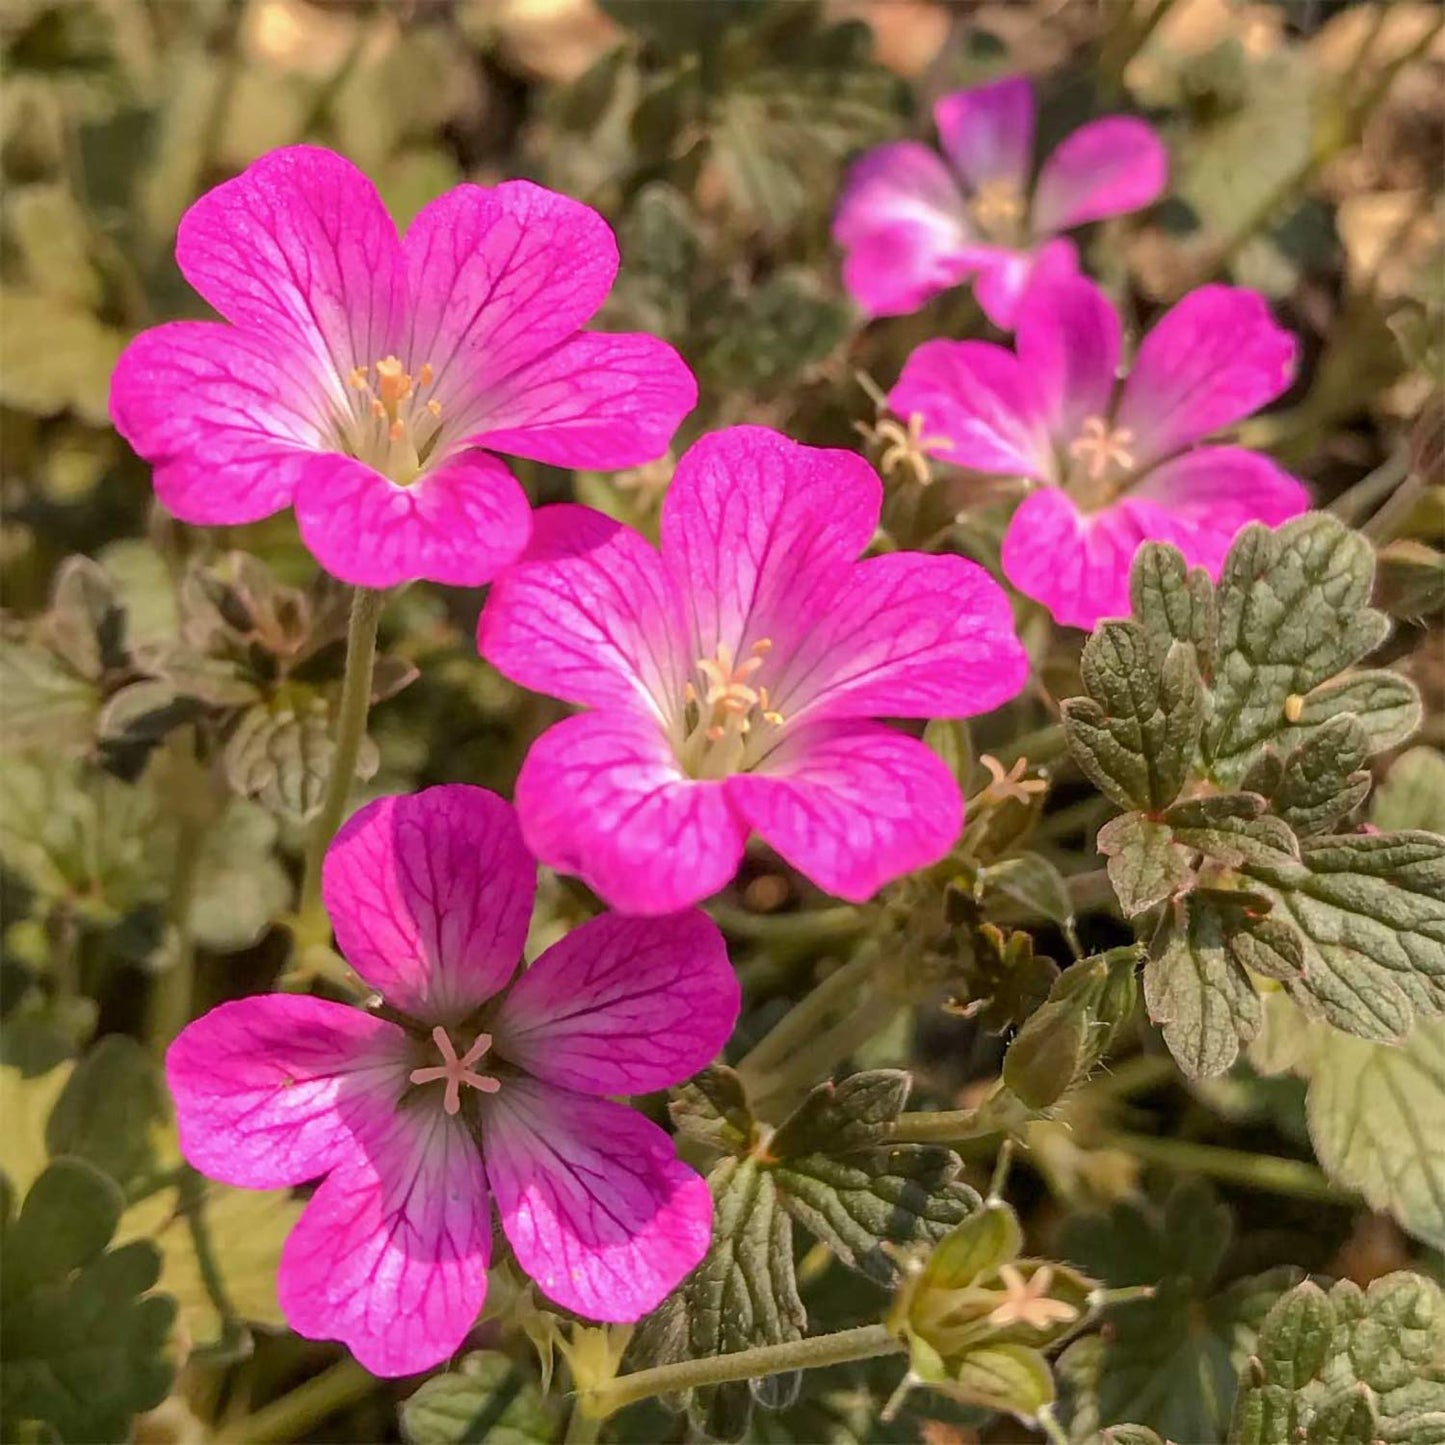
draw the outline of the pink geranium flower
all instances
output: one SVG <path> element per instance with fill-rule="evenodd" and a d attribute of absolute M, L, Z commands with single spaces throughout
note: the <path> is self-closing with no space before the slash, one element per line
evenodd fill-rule
<path fill-rule="evenodd" d="M 303 146 L 274 151 L 198 200 L 181 220 L 175 254 L 186 279 L 230 324 L 179 321 L 144 332 L 122 354 L 112 384 L 112 413 L 119 431 L 154 468 L 157 497 L 179 519 L 200 525 L 246 523 L 293 505 L 303 539 L 324 568 L 350 583 L 381 588 L 421 578 L 460 586 L 484 583 L 525 547 L 531 521 L 526 497 L 494 450 L 561 466 L 610 470 L 659 457 L 697 396 L 693 376 L 671 347 L 651 337 L 581 332 L 610 290 L 619 259 L 607 222 L 582 204 L 523 181 L 455 188 L 424 208 L 400 239 L 373 185 L 352 164 L 327 150 Z"/>
<path fill-rule="evenodd" d="M 852 167 L 845 182 L 833 228 L 834 238 L 846 253 L 842 276 L 851 295 L 872 316 L 913 312 L 936 295 L 972 276 L 981 309 L 1001 329 L 1012 330 L 1019 301 L 1034 275 L 1073 275 L 1077 270 L 1077 250 L 1060 233 L 1097 220 L 1146 207 L 1161 194 L 1167 182 L 1167 155 L 1155 132 L 1142 121 L 1117 115 L 1096 120 L 1074 131 L 1048 156 L 1031 188 L 1036 104 L 1029 80 L 1016 77 L 940 97 L 933 110 L 944 157 L 918 141 L 895 142 L 867 152 Z"/>
<path fill-rule="evenodd" d="M 712 1209 L 706 1182 L 676 1159 L 670 1136 L 636 1112 L 604 1097 L 664 1089 L 706 1065 L 727 1039 L 739 1009 L 739 990 L 716 926 L 696 910 L 648 921 L 603 915 L 566 936 L 511 982 L 527 934 L 536 878 L 510 806 L 482 789 L 452 785 L 368 804 L 338 833 L 325 862 L 324 893 L 341 951 L 389 1006 L 385 1016 L 314 997 L 274 994 L 225 1003 L 186 1028 L 168 1051 L 167 1066 L 185 1158 L 210 1177 L 243 1187 L 282 1188 L 325 1176 L 284 1246 L 278 1278 L 279 1301 L 294 1330 L 309 1338 L 339 1338 L 374 1374 L 400 1375 L 431 1367 L 459 1348 L 484 1303 L 494 1202 L 517 1262 L 552 1301 L 594 1320 L 633 1321 L 657 1305 L 700 1260 L 709 1242 Z"/>
<path fill-rule="evenodd" d="M 1288 389 L 1297 351 L 1293 337 L 1274 323 L 1262 297 L 1218 284 L 1196 289 L 1165 314 L 1144 338 L 1128 374 L 1120 384 L 1121 326 L 1115 309 L 1096 285 L 1077 277 L 1032 288 L 1019 313 L 1015 352 L 984 342 L 927 341 L 911 355 L 888 401 L 899 416 L 914 417 L 930 454 L 975 471 L 1028 478 L 1040 485 L 1017 508 L 1003 542 L 1002 565 L 1008 580 L 1066 624 L 1090 629 L 1101 617 L 1128 615 L 1128 574 L 1135 551 L 1144 540 L 1168 541 L 1216 578 L 1232 538 L 1250 520 L 1275 525 L 1309 507 L 1306 489 L 1268 458 L 1237 446 L 1195 444 L 1250 415 Z"/>
<path fill-rule="evenodd" d="M 1018 693 L 1029 671 L 1003 590 L 979 567 L 959 557 L 896 553 L 858 562 L 879 521 L 882 484 L 856 453 L 805 447 L 761 427 L 737 427 L 705 437 L 681 458 L 661 514 L 661 554 L 630 529 L 582 506 L 541 508 L 529 552 L 494 587 L 479 627 L 479 648 L 507 677 L 591 709 L 552 728 L 534 744 L 518 778 L 517 803 L 527 843 L 544 863 L 580 876 L 610 903 L 631 913 L 664 913 L 706 897 L 732 878 L 752 830 L 823 888 L 846 899 L 865 900 L 886 880 L 942 858 L 959 834 L 963 806 L 950 770 L 921 742 L 868 719 L 970 715 L 993 709 Z"/>

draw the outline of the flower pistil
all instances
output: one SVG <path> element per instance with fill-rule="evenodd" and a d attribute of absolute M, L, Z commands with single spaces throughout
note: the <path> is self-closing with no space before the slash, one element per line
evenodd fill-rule
<path fill-rule="evenodd" d="M 443 1108 L 448 1115 L 457 1115 L 461 1106 L 461 1086 L 466 1085 L 486 1094 L 497 1093 L 502 1085 L 496 1077 L 474 1073 L 472 1066 L 491 1048 L 492 1036 L 486 1033 L 478 1034 L 465 1054 L 459 1057 L 446 1029 L 438 1024 L 432 1031 L 432 1038 L 442 1056 L 443 1064 L 413 1069 L 408 1077 L 413 1085 L 422 1085 L 440 1081 L 445 1081 Z"/>
<path fill-rule="evenodd" d="M 371 365 L 356 365 L 349 374 L 348 381 L 363 403 L 360 416 L 353 415 L 348 429 L 352 453 L 403 486 L 416 478 L 440 431 L 442 406 L 435 397 L 422 401 L 421 394 L 431 386 L 436 373 L 430 363 L 424 363 L 414 377 L 396 355 L 389 355 Z"/>

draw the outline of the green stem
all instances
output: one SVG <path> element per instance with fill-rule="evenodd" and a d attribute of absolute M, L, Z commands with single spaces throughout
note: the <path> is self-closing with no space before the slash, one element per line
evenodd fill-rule
<path fill-rule="evenodd" d="M 891 1143 L 937 1143 L 942 1144 L 979 1137 L 979 1114 L 974 1109 L 913 1112 L 905 1112 L 898 1115 L 891 1125 L 886 1126 L 886 1138 Z"/>
<path fill-rule="evenodd" d="M 1252 1153 L 1190 1141 L 1127 1133 L 1112 1133 L 1102 1137 L 1100 1144 L 1123 1150 L 1146 1163 L 1181 1172 L 1201 1174 L 1250 1189 L 1328 1203 L 1349 1204 L 1358 1201 L 1356 1194 L 1333 1185 L 1319 1168 L 1305 1161 Z"/>
<path fill-rule="evenodd" d="M 876 1324 L 790 1342 L 660 1366 L 625 1375 L 581 1393 L 579 1400 L 596 1418 L 604 1418 L 633 1403 L 655 1395 L 756 1378 L 799 1369 L 819 1368 L 903 1352 L 907 1346 L 884 1325 Z"/>
<path fill-rule="evenodd" d="M 173 942 L 173 955 L 167 967 L 155 977 L 149 1008 L 147 1043 L 162 1062 L 169 1044 L 190 1020 L 193 1012 L 195 961 L 195 943 L 190 921 L 205 830 L 203 821 L 192 812 L 182 814 L 177 834 L 175 866 L 167 909 L 167 920 Z"/>
<path fill-rule="evenodd" d="M 299 1439 L 317 1423 L 349 1405 L 365 1398 L 377 1388 L 378 1382 L 351 1358 L 347 1357 L 239 1422 L 220 1431 L 213 1438 L 212 1445 L 267 1445 Z"/>
<path fill-rule="evenodd" d="M 786 945 L 819 943 L 852 938 L 867 928 L 867 913 L 850 904 L 809 911 L 772 914 L 757 914 L 723 903 L 709 905 L 710 915 L 724 931 L 739 939 L 764 943 Z"/>
<path fill-rule="evenodd" d="M 215 1256 L 214 1246 L 205 1212 L 206 1184 L 197 1171 L 189 1165 L 182 1165 L 176 1175 L 178 1209 L 186 1221 L 197 1263 L 201 1284 L 221 1320 L 221 1334 L 218 1345 L 225 1350 L 244 1339 L 244 1326 L 232 1301 Z"/>
<path fill-rule="evenodd" d="M 887 1028 L 897 1014 L 899 1004 L 869 993 L 841 1021 L 793 1053 L 770 1073 L 754 1077 L 749 1088 L 750 1101 L 755 1112 L 767 1118 L 780 1118 L 817 1082 L 830 1076 L 834 1068 Z"/>
<path fill-rule="evenodd" d="M 1359 530 L 1378 547 L 1394 540 L 1407 523 L 1425 489 L 1425 478 L 1417 472 L 1410 472 L 1404 479 L 1402 484 L 1388 496 L 1383 505 Z"/>
<path fill-rule="evenodd" d="M 738 1071 L 745 1081 L 756 1081 L 779 1067 L 810 1039 L 814 1039 L 827 1021 L 853 1001 L 852 996 L 869 978 L 875 961 L 869 954 L 854 959 L 827 976 L 788 1012 L 739 1063 Z"/>
<path fill-rule="evenodd" d="M 602 1417 L 588 1414 L 579 1402 L 572 1409 L 563 1439 L 563 1445 L 592 1445 L 599 1439 Z"/>
<path fill-rule="evenodd" d="M 358 758 L 365 736 L 372 686 L 378 625 L 386 593 L 358 587 L 354 594 L 349 624 L 345 672 L 338 709 L 334 752 L 321 812 L 316 818 L 307 844 L 297 926 L 298 936 L 306 942 L 323 941 L 329 934 L 321 898 L 321 869 L 327 850 L 343 818 L 355 777 Z"/>

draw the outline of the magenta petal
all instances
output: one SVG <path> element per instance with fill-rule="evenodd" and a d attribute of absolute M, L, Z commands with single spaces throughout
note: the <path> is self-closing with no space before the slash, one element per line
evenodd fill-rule
<path fill-rule="evenodd" d="M 431 364 L 436 376 L 432 394 L 441 403 L 444 417 L 471 414 L 473 405 L 514 372 L 571 337 L 598 309 L 612 285 L 618 266 L 617 244 L 608 223 L 591 207 L 526 181 L 508 181 L 494 187 L 460 185 L 431 202 L 413 220 L 402 242 L 409 274 L 413 320 L 409 356 L 414 365 Z"/>
<path fill-rule="evenodd" d="M 397 1026 L 345 1005 L 303 995 L 271 994 L 225 1002 L 182 1030 L 166 1052 L 166 1077 L 175 1102 L 182 1154 L 201 1173 L 232 1185 L 259 1188 L 289 1187 L 319 1177 L 358 1149 L 351 1130 L 369 1117 L 386 1114 L 406 1090 L 409 1054 L 405 1037 Z"/>
<path fill-rule="evenodd" d="M 138 454 L 154 467 L 154 482 L 160 502 L 178 519 L 198 525 L 254 522 L 290 504 L 299 475 L 323 439 L 328 400 L 321 383 L 308 382 L 308 363 L 272 340 L 264 341 L 224 324 L 178 321 L 142 333 L 124 350 L 116 365 L 111 384 L 111 412 L 117 428 Z"/>
<path fill-rule="evenodd" d="M 488 1170 L 504 1230 L 520 1266 L 550 1299 L 590 1319 L 625 1322 L 636 1320 L 660 1303 L 704 1256 L 711 1238 L 712 1200 L 705 1181 L 676 1158 L 671 1137 L 632 1109 L 528 1079 L 508 1080 L 488 1106 L 486 1124 Z"/>
<path fill-rule="evenodd" d="M 962 717 L 988 712 L 1015 696 L 1028 678 L 1029 662 L 1016 636 L 1008 596 L 981 566 L 960 557 L 900 552 L 864 560 L 850 569 L 848 580 L 821 615 L 798 619 L 795 630 L 802 640 L 777 671 L 769 671 L 771 702 L 792 723 L 803 717 Z"/>
<path fill-rule="evenodd" d="M 1120 399 L 1117 424 L 1135 432 L 1135 459 L 1140 465 L 1169 455 L 1254 413 L 1286 391 L 1293 377 L 1297 348 L 1294 337 L 1274 322 L 1264 299 L 1254 292 L 1222 285 L 1207 285 L 1189 293 L 1156 323 L 1143 340 Z"/>
<path fill-rule="evenodd" d="M 693 660 L 688 655 L 684 603 L 655 549 L 632 529 L 587 507 L 562 503 L 537 510 L 527 553 L 494 584 L 478 627 L 478 650 L 504 675 L 523 686 L 581 705 L 614 705 L 652 714 L 662 726 L 679 699 Z"/>
<path fill-rule="evenodd" d="M 871 150 L 854 162 L 845 179 L 833 225 L 833 239 L 846 252 L 842 274 L 847 291 L 864 311 L 874 316 L 908 314 L 964 278 L 972 268 L 969 257 L 970 235 L 960 186 L 936 152 L 918 142 L 902 141 Z"/>
<path fill-rule="evenodd" d="M 607 470 L 643 464 L 664 455 L 679 423 L 697 403 L 697 384 L 687 365 L 671 346 L 648 335 L 586 333 L 577 335 L 507 376 L 478 401 L 468 417 L 471 443 L 558 466 Z"/>
<path fill-rule="evenodd" d="M 827 892 L 853 902 L 864 902 L 893 878 L 940 861 L 956 841 L 964 818 L 958 787 L 946 765 L 924 743 L 884 726 L 858 722 L 825 722 L 808 725 L 789 735 L 756 772 L 727 779 L 728 793 L 750 824 L 783 858 Z"/>
<path fill-rule="evenodd" d="M 1042 603 L 1060 624 L 1090 629 L 1102 618 L 1130 615 L 1129 574 L 1135 552 L 1144 540 L 1157 540 L 1183 546 L 1190 536 L 1189 527 L 1152 502 L 1126 499 L 1090 516 L 1080 513 L 1072 500 L 1059 489 L 1043 488 L 1028 496 L 1014 514 L 1003 542 L 1002 565 L 1008 580 L 1024 594 Z"/>
<path fill-rule="evenodd" d="M 1160 504 L 1189 528 L 1187 540 L 1180 543 L 1190 564 L 1202 566 L 1217 578 L 1230 544 L 1240 529 L 1254 520 L 1273 527 L 1309 509 L 1310 497 L 1304 485 L 1265 456 L 1237 447 L 1202 447 L 1160 464 L 1148 474 L 1129 496 Z"/>
<path fill-rule="evenodd" d="M 324 148 L 297 146 L 269 152 L 241 174 L 206 193 L 186 212 L 179 225 L 175 257 L 188 282 L 224 317 L 280 346 L 282 356 L 305 353 L 317 375 L 327 375 L 338 405 L 348 405 L 343 380 L 354 365 L 374 363 L 398 348 L 406 304 L 406 284 L 397 232 L 371 181 L 350 162 Z M 307 387 L 307 377 L 293 374 L 292 387 Z"/>
<path fill-rule="evenodd" d="M 719 928 L 701 911 L 690 910 L 658 918 L 637 918 L 608 913 L 584 923 L 546 951 L 510 989 L 491 1026 L 497 1052 L 544 1082 L 594 1094 L 641 1094 L 679 1083 L 710 1063 L 729 1038 L 741 1004 L 739 987 Z"/>
<path fill-rule="evenodd" d="M 444 785 L 411 794 L 379 799 L 359 809 L 337 833 L 323 865 L 323 896 L 339 948 L 356 972 L 392 1005 L 427 1023 L 459 1018 L 496 993 L 510 979 L 522 954 L 535 890 L 535 865 L 525 849 L 513 809 L 493 792 L 465 785 Z"/>
<path fill-rule="evenodd" d="M 381 589 L 423 579 L 451 586 L 478 586 L 490 581 L 523 551 L 530 533 L 531 515 L 526 495 L 501 460 L 474 449 L 449 458 L 403 487 L 356 459 L 338 454 L 313 457 L 298 479 L 294 506 L 302 538 L 319 563 L 331 574 L 354 585 Z"/>
<path fill-rule="evenodd" d="M 465 1124 L 437 1109 L 421 1108 L 394 1114 L 375 1129 L 367 1151 L 335 1170 L 318 1188 L 284 1246 L 277 1278 L 278 1301 L 294 1331 L 309 1339 L 341 1339 L 366 1369 L 383 1378 L 417 1373 L 441 1363 L 458 1349 L 479 1316 L 485 1297 L 491 1237 L 487 1180 L 476 1141 Z"/>
<path fill-rule="evenodd" d="M 1058 446 L 1065 451 L 1089 417 L 1109 417 L 1120 364 L 1121 330 L 1118 314 L 1101 288 L 1081 276 L 1033 283 L 1017 315 L 1016 351 L 1022 367 L 1030 375 L 1044 402 L 1050 430 Z"/>
<path fill-rule="evenodd" d="M 720 641 L 740 656 L 758 639 L 782 642 L 788 633 L 779 631 L 779 618 L 808 614 L 810 600 L 830 596 L 845 566 L 855 560 L 872 539 L 881 508 L 882 484 L 871 466 L 855 452 L 803 446 L 774 431 L 757 426 L 739 426 L 705 435 L 680 460 L 661 515 L 662 555 L 668 569 L 693 608 L 693 660 L 713 657 Z"/>
<path fill-rule="evenodd" d="M 923 343 L 912 353 L 888 399 L 891 409 L 905 419 L 920 415 L 929 453 L 948 462 L 982 472 L 1044 479 L 1052 473 L 1053 461 L 1043 402 L 1037 383 L 1010 351 L 987 342 L 935 340 Z"/>
<path fill-rule="evenodd" d="M 1059 238 L 1030 250 L 1014 251 L 999 249 L 987 263 L 981 266 L 974 287 L 975 297 L 984 313 L 995 326 L 1006 332 L 1015 329 L 1019 308 L 1025 295 L 1033 285 L 1076 274 L 1078 270 L 1077 250 L 1070 240 Z"/>
<path fill-rule="evenodd" d="M 967 90 L 945 94 L 934 103 L 934 116 L 943 149 L 971 190 L 976 191 L 992 183 L 1001 183 L 1022 194 L 1027 187 L 1032 161 L 1035 120 L 1035 107 L 1032 86 L 1027 78 L 1016 76 Z"/>
<path fill-rule="evenodd" d="M 1050 235 L 1096 220 L 1141 209 L 1157 199 L 1168 183 L 1168 153 L 1152 128 L 1142 121 L 1114 115 L 1086 124 L 1066 137 L 1044 162 L 1035 191 L 1032 224 L 1036 235 Z"/>
<path fill-rule="evenodd" d="M 730 881 L 742 856 L 747 831 L 728 805 L 721 782 L 698 782 L 684 776 L 658 725 L 636 715 L 587 714 L 567 719 L 547 731 L 532 745 L 515 785 L 517 806 L 527 844 L 541 863 L 578 876 L 613 907 L 630 914 L 668 914 L 702 901 Z"/>

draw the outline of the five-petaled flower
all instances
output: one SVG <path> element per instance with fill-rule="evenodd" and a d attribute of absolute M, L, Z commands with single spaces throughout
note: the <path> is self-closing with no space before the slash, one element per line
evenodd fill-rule
<path fill-rule="evenodd" d="M 202 525 L 252 522 L 292 505 L 304 540 L 323 567 L 345 581 L 378 588 L 423 578 L 454 585 L 484 584 L 524 548 L 531 524 L 526 495 L 493 450 L 566 467 L 610 469 L 643 464 L 663 454 L 679 421 L 696 403 L 695 381 L 675 350 L 651 336 L 581 332 L 606 297 L 617 270 L 617 246 L 607 222 L 587 206 L 524 181 L 454 188 L 421 210 L 401 241 L 372 183 L 347 161 L 324 149 L 301 146 L 272 152 L 198 200 L 181 220 L 175 254 L 186 279 L 229 323 L 181 321 L 146 330 L 122 354 L 112 382 L 112 411 L 118 429 L 153 467 L 157 496 L 181 520 Z"/>
<path fill-rule="evenodd" d="M 1276 399 L 1290 385 L 1297 351 L 1293 337 L 1273 322 L 1263 299 L 1251 292 L 1215 284 L 1195 290 L 1168 311 L 1144 337 L 1128 375 L 1120 384 L 1121 328 L 1117 313 L 1100 288 L 1078 276 L 1033 286 L 1020 309 L 1014 351 L 980 341 L 928 341 L 914 351 L 888 400 L 898 415 L 920 415 L 925 430 L 948 439 L 930 446 L 933 457 L 979 472 L 1025 478 L 1041 485 L 1018 506 L 1004 539 L 1001 564 L 1010 581 L 1067 625 L 1090 628 L 1102 617 L 1129 613 L 1128 578 L 1133 555 L 1144 540 L 1167 541 L 1216 577 L 1235 533 L 1251 520 L 1276 525 L 1309 507 L 1305 487 L 1263 455 L 1232 445 L 1195 445 Z"/>
<path fill-rule="evenodd" d="M 1137 119 L 1115 115 L 1090 122 L 1067 136 L 1044 162 L 1030 193 L 1035 121 L 1034 95 L 1029 80 L 1017 77 L 942 96 L 934 107 L 935 122 L 945 157 L 918 141 L 893 142 L 862 155 L 846 177 L 832 231 L 845 253 L 843 281 L 856 301 L 872 316 L 913 312 L 941 292 L 973 276 L 977 300 L 989 318 L 1004 330 L 1012 330 L 1020 300 L 1034 276 L 1073 274 L 1078 268 L 1074 243 L 1058 234 L 1089 222 L 1140 209 L 1159 197 L 1167 181 L 1167 155 L 1152 128 Z"/>
<path fill-rule="evenodd" d="M 510 806 L 478 787 L 448 786 L 370 803 L 341 829 L 325 861 L 324 894 L 339 946 L 357 972 L 389 1005 L 388 1017 L 314 997 L 274 994 L 225 1003 L 183 1030 L 166 1062 L 186 1158 L 208 1176 L 245 1187 L 286 1187 L 325 1176 L 284 1247 L 278 1279 L 280 1302 L 293 1328 L 309 1338 L 340 1338 L 373 1373 L 395 1376 L 431 1367 L 459 1347 L 483 1306 L 494 1200 L 516 1260 L 550 1299 L 590 1319 L 632 1322 L 658 1304 L 701 1258 L 709 1242 L 712 1208 L 706 1183 L 677 1159 L 669 1136 L 638 1113 L 601 1096 L 650 1092 L 678 1082 L 709 1062 L 729 1036 L 739 1008 L 739 990 L 718 929 L 697 910 L 649 920 L 602 915 L 565 936 L 511 983 L 527 932 L 536 878 Z"/>
<path fill-rule="evenodd" d="M 706 897 L 732 878 L 752 830 L 823 888 L 847 899 L 864 900 L 888 879 L 939 860 L 957 839 L 963 808 L 953 775 L 923 743 L 870 719 L 973 715 L 996 708 L 1019 692 L 1029 670 L 1005 594 L 983 569 L 960 557 L 897 553 L 858 561 L 878 523 L 883 488 L 875 471 L 853 452 L 807 448 L 764 428 L 738 427 L 706 436 L 681 458 L 661 513 L 661 554 L 630 529 L 582 506 L 541 508 L 529 552 L 495 585 L 479 626 L 479 648 L 507 677 L 591 710 L 554 726 L 532 746 L 515 793 L 524 835 L 541 862 L 579 875 L 613 906 L 635 913 L 665 913 Z"/>

